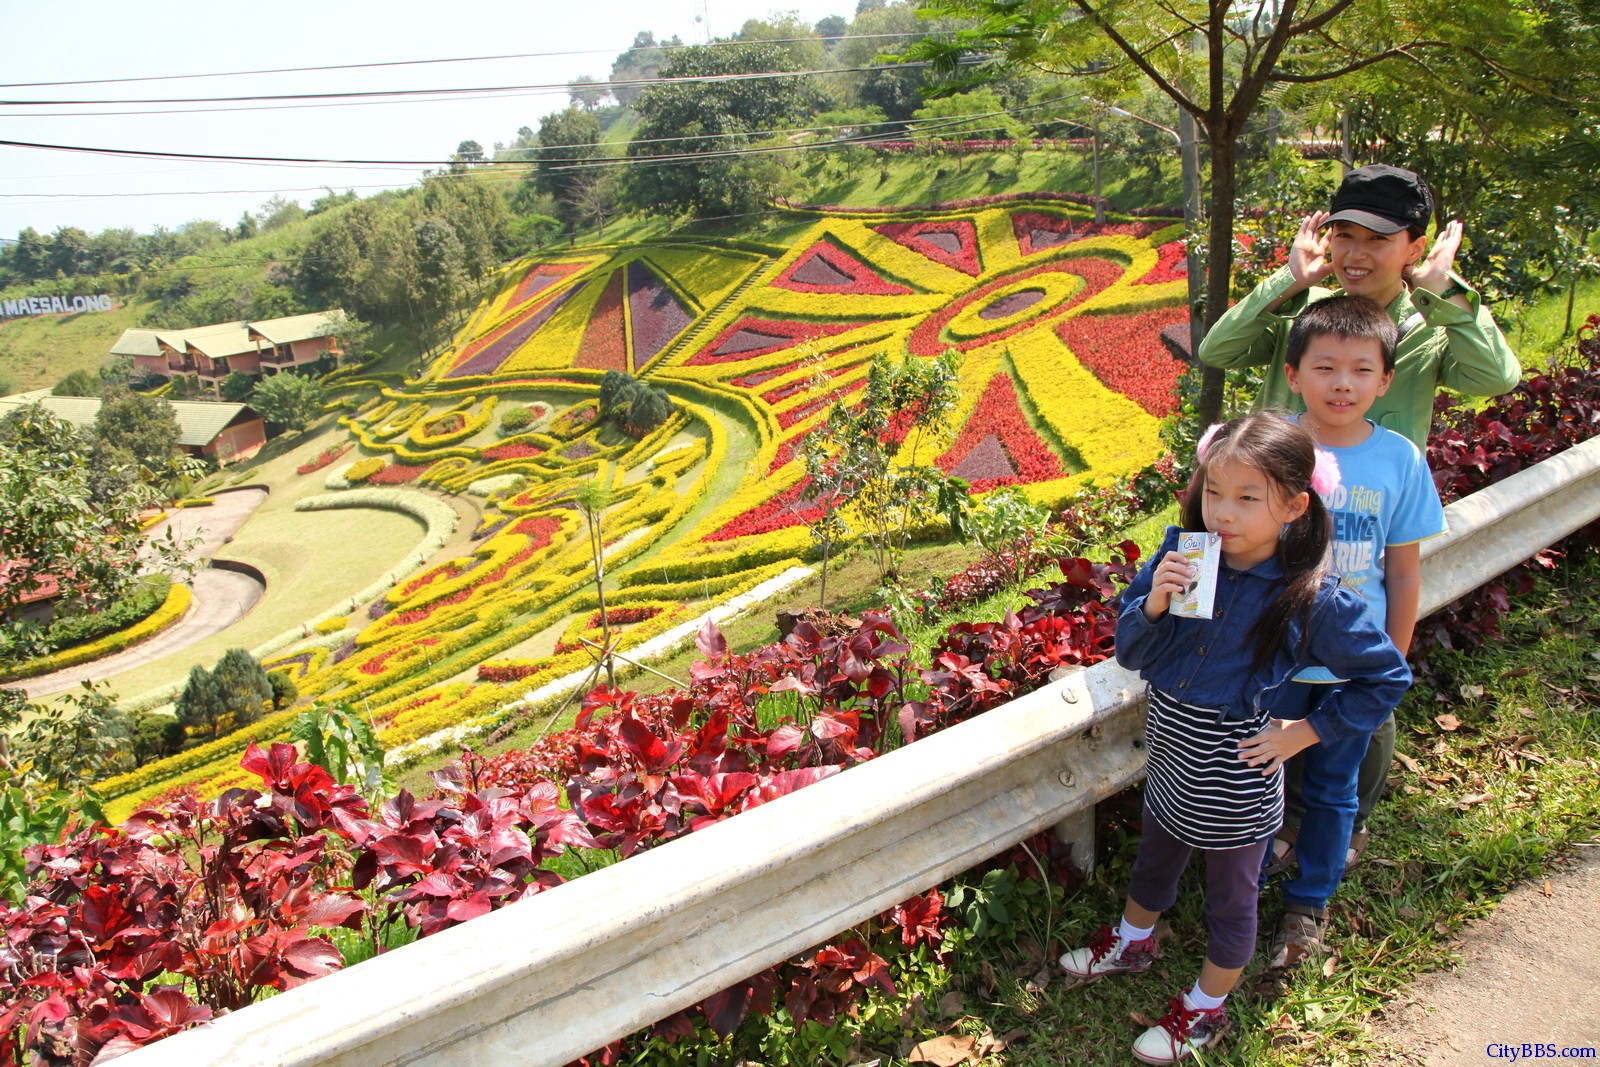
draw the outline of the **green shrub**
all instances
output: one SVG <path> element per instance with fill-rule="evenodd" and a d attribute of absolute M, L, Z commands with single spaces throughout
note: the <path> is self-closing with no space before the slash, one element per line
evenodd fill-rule
<path fill-rule="evenodd" d="M 299 695 L 298 687 L 288 672 L 281 670 L 267 671 L 267 681 L 270 687 L 272 705 L 275 710 L 282 710 L 293 704 Z"/>
<path fill-rule="evenodd" d="M 529 427 L 536 420 L 532 411 L 526 407 L 518 407 L 505 412 L 501 417 L 499 425 L 499 431 L 502 436 L 510 436 L 521 432 Z"/>
<path fill-rule="evenodd" d="M 45 639 L 50 650 L 59 650 L 95 640 L 133 625 L 149 616 L 165 602 L 171 585 L 170 581 L 164 578 L 151 580 L 135 588 L 124 598 L 95 613 L 69 616 L 54 620 L 46 629 Z"/>

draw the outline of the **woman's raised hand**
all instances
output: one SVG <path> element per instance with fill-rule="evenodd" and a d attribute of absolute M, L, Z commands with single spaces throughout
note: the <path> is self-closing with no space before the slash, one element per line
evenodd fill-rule
<path fill-rule="evenodd" d="M 1458 220 L 1451 220 L 1440 230 L 1428 252 L 1420 262 L 1404 269 L 1402 273 L 1412 287 L 1426 289 L 1435 293 L 1444 292 L 1451 283 L 1450 274 L 1463 237 L 1463 224 Z"/>
<path fill-rule="evenodd" d="M 1317 211 L 1303 219 L 1288 254 L 1288 266 L 1295 281 L 1299 287 L 1306 288 L 1323 281 L 1332 274 L 1333 268 L 1328 252 L 1328 239 L 1321 229 L 1331 213 L 1325 211 Z"/>

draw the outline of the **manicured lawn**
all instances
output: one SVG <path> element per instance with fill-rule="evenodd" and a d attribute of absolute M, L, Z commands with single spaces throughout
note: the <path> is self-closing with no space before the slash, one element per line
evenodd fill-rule
<path fill-rule="evenodd" d="M 109 679 L 116 693 L 128 699 L 158 686 L 181 682 L 193 664 L 212 665 L 230 647 L 250 648 L 334 605 L 373 582 L 414 547 L 424 532 L 418 520 L 395 512 L 368 510 L 294 512 L 293 504 L 304 497 L 324 493 L 323 470 L 307 476 L 296 475 L 295 468 L 339 438 L 336 434 L 311 434 L 295 447 L 250 470 L 242 484 L 267 484 L 273 491 L 219 556 L 255 565 L 267 579 L 267 593 L 249 614 L 224 632 L 157 661 Z"/>

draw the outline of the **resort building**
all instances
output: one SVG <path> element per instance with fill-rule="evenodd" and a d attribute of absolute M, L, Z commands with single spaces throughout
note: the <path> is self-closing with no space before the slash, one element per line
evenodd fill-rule
<path fill-rule="evenodd" d="M 268 320 L 231 322 L 178 330 L 127 329 L 110 350 L 112 355 L 132 356 L 135 366 L 166 378 L 189 377 L 214 391 L 231 372 L 258 377 L 314 363 L 320 358 L 342 354 L 337 335 L 344 322 L 344 310 L 336 309 Z"/>
<path fill-rule="evenodd" d="M 254 456 L 267 441 L 263 418 L 246 404 L 196 401 L 169 401 L 179 427 L 178 445 L 181 450 L 195 456 L 214 461 L 221 467 Z M 82 430 L 92 429 L 102 403 L 100 398 L 50 396 L 41 390 L 0 398 L 0 418 L 13 409 L 35 402 Z"/>

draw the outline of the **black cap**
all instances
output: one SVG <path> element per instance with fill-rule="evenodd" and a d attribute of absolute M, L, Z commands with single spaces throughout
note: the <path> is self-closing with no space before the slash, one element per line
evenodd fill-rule
<path fill-rule="evenodd" d="M 1376 164 L 1353 169 L 1345 176 L 1332 200 L 1330 217 L 1324 222 L 1324 226 L 1337 221 L 1348 221 L 1380 233 L 1391 234 L 1416 226 L 1426 228 L 1432 218 L 1433 204 L 1428 189 L 1419 176 L 1412 171 L 1388 165 Z"/>

